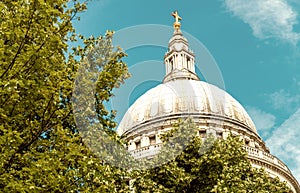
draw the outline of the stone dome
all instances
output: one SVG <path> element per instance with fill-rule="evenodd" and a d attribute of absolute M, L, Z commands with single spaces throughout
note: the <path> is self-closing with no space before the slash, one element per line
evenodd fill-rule
<path fill-rule="evenodd" d="M 205 82 L 196 80 L 177 80 L 175 81 L 170 81 L 159 85 L 149 90 L 135 101 L 128 110 L 120 123 L 117 131 L 119 135 L 123 135 L 126 131 L 133 130 L 144 124 L 153 120 L 157 120 L 166 116 L 171 117 L 174 115 L 185 115 L 182 117 L 194 116 L 192 115 L 206 116 L 208 120 L 212 116 L 221 120 L 232 122 L 234 124 L 238 124 L 250 131 L 251 131 L 257 134 L 257 131 L 250 117 L 240 103 L 225 91 L 215 86 Z"/>
<path fill-rule="evenodd" d="M 161 134 L 173 128 L 174 123 L 178 123 L 178 119 L 190 117 L 195 122 L 197 134 L 196 135 L 204 139 L 209 134 L 221 139 L 226 139 L 228 135 L 239 136 L 244 143 L 243 148 L 247 151 L 249 160 L 254 168 L 264 168 L 271 178 L 279 177 L 280 181 L 285 181 L 293 193 L 300 193 L 300 185 L 291 173 L 287 166 L 279 159 L 271 154 L 268 148 L 258 134 L 254 124 L 249 116 L 241 104 L 225 91 L 211 84 L 201 81 L 195 72 L 195 55 L 189 48 L 188 42 L 181 32 L 178 12 L 171 13 L 176 19 L 174 26 L 174 33 L 169 42 L 168 49 L 164 57 L 164 61 L 166 74 L 161 84 L 149 90 L 135 101 L 127 111 L 119 125 L 117 132 L 127 143 L 126 148 L 135 159 L 150 159 L 158 153 L 163 145 L 161 138 Z"/>

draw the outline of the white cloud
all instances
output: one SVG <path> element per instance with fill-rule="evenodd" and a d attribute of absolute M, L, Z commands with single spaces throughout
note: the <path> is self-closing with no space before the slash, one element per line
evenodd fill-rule
<path fill-rule="evenodd" d="M 257 129 L 259 130 L 263 130 L 272 128 L 274 126 L 276 118 L 275 117 L 275 116 L 269 113 L 263 111 L 255 107 L 248 107 L 250 106 L 246 107 L 247 111 L 254 122 Z"/>
<path fill-rule="evenodd" d="M 269 94 L 265 94 L 266 97 L 268 101 L 275 110 L 280 110 L 280 111 L 284 110 L 285 112 L 292 113 L 296 111 L 300 106 L 300 82 L 297 78 L 293 78 L 288 88 L 278 90 L 274 92 Z"/>
<path fill-rule="evenodd" d="M 297 22 L 297 14 L 287 2 L 286 0 L 224 0 L 226 6 L 229 11 L 233 13 L 233 15 L 242 19 L 245 23 L 249 24 L 253 31 L 254 36 L 262 39 L 269 38 L 275 38 L 287 41 L 296 44 L 300 38 L 300 34 L 293 31 L 293 27 Z"/>
<path fill-rule="evenodd" d="M 283 89 L 280 90 L 270 94 L 269 97 L 270 102 L 272 105 L 274 109 L 284 109 L 288 111 L 294 111 L 299 106 L 300 102 L 300 94 L 293 95 L 291 94 L 287 91 Z"/>
<path fill-rule="evenodd" d="M 271 151 L 272 154 L 278 157 L 284 161 L 285 162 L 289 164 L 289 167 L 294 175 L 298 180 L 299 182 L 300 178 L 300 166 L 299 168 L 300 160 L 300 143 L 299 145 L 300 137 L 300 107 L 294 114 L 279 127 L 274 130 L 271 136 L 266 142 Z"/>

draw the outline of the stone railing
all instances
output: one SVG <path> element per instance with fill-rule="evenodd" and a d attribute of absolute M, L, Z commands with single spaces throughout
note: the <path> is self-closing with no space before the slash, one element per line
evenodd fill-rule
<path fill-rule="evenodd" d="M 280 160 L 276 157 L 270 154 L 259 149 L 248 146 L 243 146 L 243 147 L 247 152 L 249 157 L 251 157 L 255 158 L 259 160 L 262 160 L 266 162 L 271 163 L 282 168 L 286 171 L 290 171 L 289 170 L 285 164 Z M 144 147 L 131 151 L 130 152 L 133 157 L 137 159 L 147 157 L 151 157 L 155 155 L 160 151 L 162 145 L 161 143 L 159 144 L 155 144 Z"/>
<path fill-rule="evenodd" d="M 131 151 L 130 152 L 132 156 L 136 159 L 138 159 L 146 157 L 151 157 L 155 155 L 160 151 L 162 144 L 154 144 L 152 145 L 151 145 L 144 147 Z"/>
<path fill-rule="evenodd" d="M 285 164 L 280 160 L 276 157 L 270 154 L 259 149 L 248 146 L 244 146 L 243 148 L 247 151 L 249 157 L 253 157 L 273 164 L 282 168 L 287 171 L 289 171 L 289 170 Z"/>
<path fill-rule="evenodd" d="M 247 152 L 250 159 L 256 160 L 263 163 L 263 164 L 267 164 L 274 165 L 283 172 L 293 185 L 297 190 L 292 192 L 295 192 L 300 193 L 300 189 L 299 185 L 292 175 L 291 175 L 290 171 L 284 163 L 276 157 L 262 150 L 252 147 L 244 145 L 243 147 Z M 136 159 L 139 159 L 149 157 L 147 158 L 152 157 L 159 153 L 161 149 L 162 145 L 161 143 L 157 144 L 154 144 L 134 150 L 130 151 L 131 155 Z"/>

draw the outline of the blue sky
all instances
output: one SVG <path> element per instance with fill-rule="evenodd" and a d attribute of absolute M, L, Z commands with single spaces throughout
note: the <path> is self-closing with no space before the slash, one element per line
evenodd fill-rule
<path fill-rule="evenodd" d="M 206 78 L 202 70 L 209 65 L 216 65 L 215 72 L 220 73 L 224 82 L 217 86 L 223 87 L 244 106 L 254 121 L 261 136 L 270 148 L 272 153 L 287 163 L 295 176 L 300 180 L 300 168 L 296 168 L 300 163 L 300 149 L 298 143 L 300 139 L 300 22 L 300 1 L 292 0 L 210 0 L 192 1 L 168 0 L 164 1 L 158 0 L 147 1 L 135 0 L 126 1 L 116 0 L 96 0 L 88 4 L 88 10 L 81 15 L 81 20 L 74 23 L 77 32 L 87 36 L 92 35 L 96 36 L 105 34 L 105 30 L 113 30 L 122 35 L 118 37 L 134 42 L 141 36 L 144 41 L 132 48 L 121 40 L 117 41 L 121 47 L 125 46 L 128 54 L 126 60 L 133 77 L 120 89 L 127 90 L 127 95 L 117 96 L 114 100 L 119 113 L 118 120 L 133 101 L 140 95 L 152 87 L 160 83 L 164 75 L 164 67 L 162 63 L 168 41 L 172 34 L 168 34 L 168 25 L 171 29 L 174 20 L 170 15 L 172 11 L 177 10 L 183 19 L 181 23 L 184 34 L 189 40 L 188 35 L 200 41 L 203 49 L 201 53 L 196 57 L 199 66 L 198 73 L 200 77 L 210 83 L 214 83 L 214 78 Z M 159 39 L 162 44 L 147 42 L 147 37 L 152 35 L 144 24 L 151 24 L 158 29 L 158 33 L 153 35 Z M 210 59 L 199 58 L 205 47 L 207 51 L 206 56 L 212 55 Z M 135 35 L 126 35 L 128 29 L 137 30 Z M 118 102 L 124 104 L 118 106 Z M 209 60 L 214 62 L 205 62 Z"/>

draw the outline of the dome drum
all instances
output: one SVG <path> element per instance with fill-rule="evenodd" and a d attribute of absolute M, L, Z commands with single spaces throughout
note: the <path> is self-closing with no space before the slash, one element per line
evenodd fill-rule
<path fill-rule="evenodd" d="M 193 120 L 197 126 L 197 133 L 205 133 L 209 130 L 213 128 L 218 136 L 222 138 L 226 138 L 227 133 L 231 133 L 235 135 L 243 136 L 245 143 L 249 145 L 257 148 L 262 149 L 267 152 L 269 151 L 265 145 L 265 144 L 260 138 L 260 137 L 247 128 L 235 122 L 231 122 L 227 120 L 221 120 L 213 116 L 189 115 Z M 164 132 L 172 128 L 174 124 L 179 120 L 177 119 L 184 118 L 188 116 L 184 114 L 178 114 L 178 115 L 163 117 L 153 120 L 149 122 L 138 125 L 136 127 L 126 131 L 122 136 L 128 141 L 131 140 L 135 141 L 140 140 L 140 136 L 146 135 L 148 136 L 155 135 L 159 132 Z"/>

